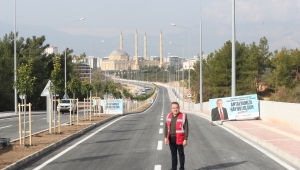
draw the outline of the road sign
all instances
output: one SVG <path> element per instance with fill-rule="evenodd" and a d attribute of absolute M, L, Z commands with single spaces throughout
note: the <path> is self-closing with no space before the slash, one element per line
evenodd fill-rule
<path fill-rule="evenodd" d="M 192 97 L 191 92 L 191 90 L 188 90 L 187 92 L 187 96 L 188 98 Z"/>

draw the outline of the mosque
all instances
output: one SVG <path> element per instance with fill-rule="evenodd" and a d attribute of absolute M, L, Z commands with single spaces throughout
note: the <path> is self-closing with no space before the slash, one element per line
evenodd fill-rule
<path fill-rule="evenodd" d="M 160 50 L 159 60 L 147 60 L 147 37 L 145 32 L 144 39 L 144 56 L 142 59 L 138 57 L 138 34 L 136 30 L 135 37 L 135 55 L 131 61 L 129 56 L 126 51 L 123 50 L 123 36 L 121 31 L 120 38 L 120 48 L 113 51 L 111 53 L 106 60 L 102 60 L 101 65 L 101 70 L 108 70 L 106 71 L 115 70 L 138 70 L 142 66 L 157 66 L 161 67 L 163 66 L 167 66 L 167 62 L 163 62 L 163 58 L 162 39 L 162 33 L 160 33 Z"/>

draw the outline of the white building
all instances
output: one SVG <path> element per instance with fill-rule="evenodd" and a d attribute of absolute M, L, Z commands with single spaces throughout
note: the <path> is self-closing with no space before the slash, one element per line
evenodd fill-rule
<path fill-rule="evenodd" d="M 97 65 L 96 63 L 97 66 L 96 67 L 100 69 L 102 60 L 102 58 L 97 58 Z"/>
<path fill-rule="evenodd" d="M 191 69 L 195 69 L 193 67 L 197 60 L 195 59 L 190 59 L 183 62 L 183 68 L 184 70 L 188 70 L 189 68 Z M 190 63 L 190 67 L 189 66 Z"/>
<path fill-rule="evenodd" d="M 97 58 L 93 56 L 89 56 L 85 58 L 85 62 L 93 69 L 96 69 L 97 67 Z"/>
<path fill-rule="evenodd" d="M 46 48 L 44 52 L 46 53 L 44 54 L 50 55 L 48 54 L 53 54 L 54 52 L 55 55 L 58 54 L 58 47 L 50 46 Z"/>
<path fill-rule="evenodd" d="M 190 69 L 195 69 L 193 67 L 195 63 L 199 60 L 199 57 L 197 56 L 195 56 L 189 60 L 184 61 L 183 64 L 183 68 L 186 70 L 188 70 L 189 62 L 190 64 Z M 207 56 L 209 55 L 203 54 L 202 55 L 202 59 L 207 59 Z"/>

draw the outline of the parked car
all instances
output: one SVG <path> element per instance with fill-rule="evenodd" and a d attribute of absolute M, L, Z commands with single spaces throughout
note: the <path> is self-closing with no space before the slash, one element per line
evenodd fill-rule
<path fill-rule="evenodd" d="M 145 87 L 146 90 L 150 90 L 150 87 Z"/>
<path fill-rule="evenodd" d="M 70 112 L 70 107 L 71 109 L 72 112 L 74 109 L 75 114 L 77 110 L 75 109 L 77 109 L 75 101 L 73 99 L 73 101 L 70 105 L 70 99 L 63 99 L 61 100 L 60 101 L 60 102 L 57 106 L 57 111 L 60 111 L 63 115 L 65 111 L 66 112 Z"/>

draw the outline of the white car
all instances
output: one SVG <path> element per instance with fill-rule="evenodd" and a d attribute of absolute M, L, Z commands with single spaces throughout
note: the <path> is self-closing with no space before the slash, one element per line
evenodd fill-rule
<path fill-rule="evenodd" d="M 71 104 L 71 108 L 70 105 L 70 99 L 63 99 L 61 100 L 60 101 L 60 102 L 57 106 L 57 111 L 60 111 L 63 115 L 65 111 L 66 112 L 70 112 L 70 107 L 72 112 L 74 110 L 75 114 L 76 113 L 76 109 L 77 109 L 75 101 L 74 100 Z"/>
<path fill-rule="evenodd" d="M 146 92 L 144 91 L 142 91 L 141 94 L 146 94 Z"/>

